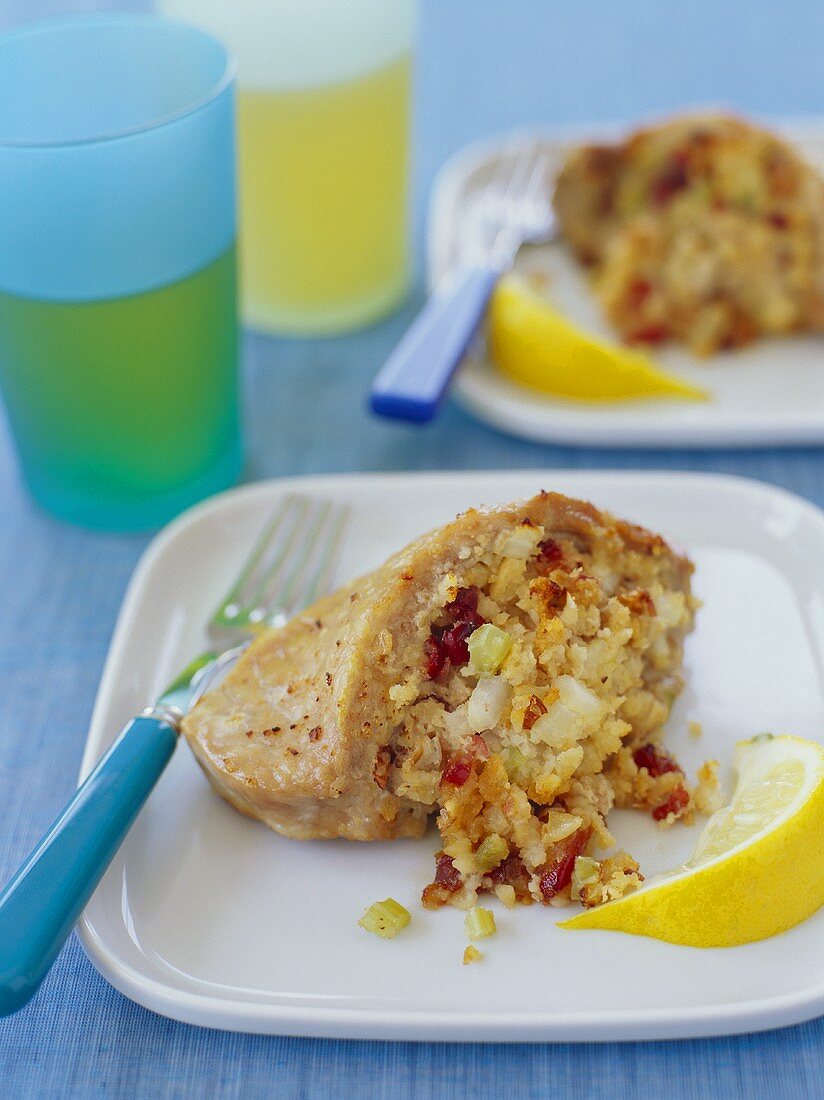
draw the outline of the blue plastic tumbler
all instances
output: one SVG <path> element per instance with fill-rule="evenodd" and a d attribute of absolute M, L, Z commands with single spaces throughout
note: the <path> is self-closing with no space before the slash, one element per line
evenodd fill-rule
<path fill-rule="evenodd" d="M 233 64 L 219 41 L 193 28 L 149 15 L 71 17 L 34 25 L 0 38 L 0 383 L 25 480 L 37 502 L 60 517 L 91 526 L 134 530 L 158 525 L 203 496 L 227 487 L 238 477 L 242 461 L 238 421 L 236 304 Z"/>

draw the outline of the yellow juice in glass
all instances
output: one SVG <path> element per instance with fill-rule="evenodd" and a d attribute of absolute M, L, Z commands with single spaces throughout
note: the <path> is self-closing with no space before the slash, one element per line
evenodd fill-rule
<path fill-rule="evenodd" d="M 408 178 L 411 57 L 407 55 L 357 78 L 304 89 L 241 89 L 238 98 L 238 127 L 241 230 L 241 285 L 246 319 L 255 328 L 293 333 L 339 331 L 374 320 L 398 302 L 406 289 L 408 274 L 406 207 Z"/>
<path fill-rule="evenodd" d="M 409 280 L 407 215 L 412 57 L 417 19 L 418 0 L 155 0 L 165 14 L 197 24 L 223 40 L 238 63 L 237 98 L 240 223 L 240 287 L 244 319 L 259 331 L 288 334 L 332 334 L 368 324 L 391 310 L 401 300 Z"/>

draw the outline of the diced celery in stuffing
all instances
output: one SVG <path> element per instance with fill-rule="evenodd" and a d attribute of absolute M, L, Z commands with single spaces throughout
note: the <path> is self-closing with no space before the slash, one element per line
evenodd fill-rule
<path fill-rule="evenodd" d="M 580 897 L 580 892 L 583 886 L 598 882 L 599 878 L 600 864 L 589 856 L 578 856 L 575 860 L 571 884 L 571 898 L 577 901 Z"/>
<path fill-rule="evenodd" d="M 490 871 L 499 866 L 509 853 L 508 843 L 496 832 L 486 837 L 474 853 L 475 861 L 478 870 L 482 872 Z"/>
<path fill-rule="evenodd" d="M 522 787 L 527 786 L 530 778 L 527 761 L 522 752 L 514 746 L 510 746 L 503 751 L 502 758 L 509 780 Z"/>
<path fill-rule="evenodd" d="M 492 911 L 475 906 L 468 911 L 465 918 L 465 926 L 466 932 L 470 939 L 475 940 L 486 938 L 496 932 L 496 925 L 494 915 Z"/>
<path fill-rule="evenodd" d="M 476 629 L 468 639 L 468 645 L 470 656 L 470 666 L 473 671 L 481 673 L 490 673 L 496 671 L 504 661 L 512 646 L 512 640 L 506 632 L 493 624 L 484 624 Z"/>
<path fill-rule="evenodd" d="M 358 922 L 362 928 L 383 938 L 391 939 L 410 923 L 411 917 L 410 912 L 391 897 L 371 905 Z"/>

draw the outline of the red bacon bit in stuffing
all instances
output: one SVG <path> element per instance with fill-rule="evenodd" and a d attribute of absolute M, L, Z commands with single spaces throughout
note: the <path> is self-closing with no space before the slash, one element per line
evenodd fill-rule
<path fill-rule="evenodd" d="M 448 783 L 457 787 L 463 786 L 472 774 L 474 757 L 465 751 L 461 751 L 449 757 L 441 777 L 441 783 Z"/>
<path fill-rule="evenodd" d="M 444 607 L 444 612 L 454 621 L 463 621 L 468 620 L 477 615 L 477 610 L 480 592 L 477 586 L 469 586 L 458 589 L 454 599 Z M 482 623 L 482 618 L 478 625 Z"/>
<path fill-rule="evenodd" d="M 666 325 L 660 324 L 651 324 L 639 328 L 629 333 L 627 338 L 630 343 L 659 344 L 667 340 L 671 335 Z"/>
<path fill-rule="evenodd" d="M 539 886 L 544 904 L 548 904 L 557 895 L 570 883 L 574 869 L 575 859 L 582 854 L 591 835 L 591 827 L 580 828 L 568 837 L 553 846 L 554 855 L 545 865 L 539 881 Z"/>
<path fill-rule="evenodd" d="M 640 307 L 648 297 L 652 291 L 652 285 L 650 281 L 645 279 L 635 279 L 628 285 L 626 296 L 628 307 L 634 309 Z"/>
<path fill-rule="evenodd" d="M 539 569 L 547 571 L 561 563 L 563 559 L 563 549 L 558 541 L 551 538 L 542 541 L 538 544 L 536 556 L 536 563 Z"/>
<path fill-rule="evenodd" d="M 435 858 L 436 870 L 434 882 L 426 886 L 422 893 L 422 902 L 425 908 L 434 909 L 446 904 L 452 895 L 461 888 L 461 874 L 454 866 L 452 858 L 441 851 L 436 854 Z"/>
<path fill-rule="evenodd" d="M 529 874 L 523 862 L 518 854 L 513 852 L 508 855 L 497 867 L 485 874 L 485 879 L 490 881 L 493 885 L 507 885 L 512 886 L 518 899 L 522 901 L 531 901 L 531 895 L 529 891 Z"/>
<path fill-rule="evenodd" d="M 469 661 L 468 639 L 474 631 L 486 621 L 476 610 L 480 593 L 476 586 L 458 589 L 454 599 L 444 607 L 444 613 L 451 619 L 451 624 L 440 626 L 432 626 L 430 634 L 424 645 L 424 665 L 428 678 L 434 679 L 441 674 L 448 662 L 457 667 L 461 667 Z"/>
<path fill-rule="evenodd" d="M 472 774 L 475 760 L 483 764 L 489 759 L 490 754 L 488 746 L 484 738 L 478 734 L 474 734 L 463 748 L 449 757 L 443 770 L 440 783 L 449 783 L 455 786 L 463 786 Z"/>
<path fill-rule="evenodd" d="M 523 728 L 530 731 L 539 718 L 547 712 L 547 708 L 539 697 L 532 694 L 523 715 Z"/>
<path fill-rule="evenodd" d="M 467 663 L 469 659 L 468 639 L 482 622 L 466 621 L 458 622 L 442 632 L 439 642 L 442 650 L 453 666 L 461 667 Z"/>
<path fill-rule="evenodd" d="M 678 816 L 687 806 L 689 802 L 689 796 L 685 788 L 679 785 L 674 790 L 667 800 L 652 811 L 652 817 L 657 821 L 661 821 L 672 815 Z"/>
<path fill-rule="evenodd" d="M 686 153 L 682 152 L 674 154 L 662 173 L 653 183 L 651 187 L 651 199 L 654 205 L 661 206 L 669 202 L 674 195 L 688 185 L 688 178 L 686 170 Z"/>
<path fill-rule="evenodd" d="M 639 769 L 645 768 L 650 776 L 655 778 L 670 772 L 681 772 L 682 770 L 672 756 L 667 752 L 652 744 L 647 744 L 633 751 L 633 761 Z"/>
<path fill-rule="evenodd" d="M 447 660 L 447 656 L 438 639 L 433 634 L 424 642 L 424 661 L 426 674 L 429 679 L 434 679 L 438 677 L 445 667 Z"/>
<path fill-rule="evenodd" d="M 461 877 L 460 873 L 454 866 L 453 860 L 443 852 L 439 852 L 436 856 L 436 866 L 435 883 L 455 892 L 461 887 Z"/>

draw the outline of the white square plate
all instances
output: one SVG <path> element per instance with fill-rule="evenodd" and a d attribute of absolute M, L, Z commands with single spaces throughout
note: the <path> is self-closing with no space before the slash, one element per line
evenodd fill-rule
<path fill-rule="evenodd" d="M 456 380 L 456 394 L 466 408 L 480 419 L 508 433 L 540 442 L 623 447 L 725 447 L 818 444 L 824 442 L 824 335 L 805 335 L 761 341 L 735 353 L 720 354 L 702 361 L 675 345 L 653 350 L 650 355 L 668 370 L 710 391 L 711 401 L 644 400 L 604 405 L 570 402 L 522 387 L 504 377 L 490 364 L 480 339 L 472 348 Z M 474 198 L 492 177 L 502 157 L 514 155 L 511 135 L 474 145 L 456 154 L 442 169 L 434 185 L 428 228 L 428 275 L 430 287 L 435 288 L 456 263 L 460 242 L 470 230 L 466 217 Z M 552 298 L 576 323 L 612 342 L 616 340 L 580 268 L 560 242 L 522 250 L 515 266 L 548 275 Z M 551 176 L 557 171 L 571 143 L 610 139 L 622 132 L 613 126 L 594 128 L 564 135 L 520 135 L 518 142 L 538 145 L 546 155 Z M 810 162 L 824 170 L 824 121 L 773 122 L 767 123 L 795 143 Z"/>
<path fill-rule="evenodd" d="M 287 840 L 237 813 L 213 794 L 186 746 L 181 745 L 82 917 L 79 934 L 93 963 L 120 991 L 151 1009 L 188 1022 L 224 1028 L 297 1035 L 444 1040 L 606 1040 L 717 1034 L 785 1025 L 824 1012 L 824 910 L 798 928 L 771 940 L 734 949 L 696 950 L 614 933 L 561 931 L 554 925 L 565 911 L 537 906 L 510 911 L 495 907 L 500 934 L 485 943 L 482 963 L 463 967 L 463 914 L 451 908 L 429 913 L 419 906 L 420 889 L 431 879 L 436 837 L 390 843 L 302 842 Z M 83 765 L 84 775 L 126 720 L 161 691 L 173 674 L 206 644 L 201 628 L 277 500 L 288 490 L 331 496 L 354 507 L 338 579 L 369 570 L 405 541 L 473 504 L 505 502 L 547 488 L 586 498 L 669 535 L 695 558 L 695 591 L 705 602 L 687 649 L 688 684 L 670 719 L 667 741 L 690 771 L 709 755 L 728 762 L 734 741 L 768 729 L 820 739 L 824 730 L 824 583 L 824 516 L 808 502 L 757 482 L 697 474 L 524 472 L 408 475 L 349 475 L 273 481 L 230 492 L 192 510 L 166 529 L 148 548 L 129 587 L 103 676 Z M 695 829 L 658 830 L 647 816 L 625 812 L 610 819 L 620 840 L 651 874 L 682 861 L 692 847 Z M 383 941 L 362 931 L 356 922 L 370 902 L 392 895 L 412 911 L 412 925 L 394 941 Z M 688 718 L 702 722 L 705 736 L 697 741 L 687 733 Z"/>

